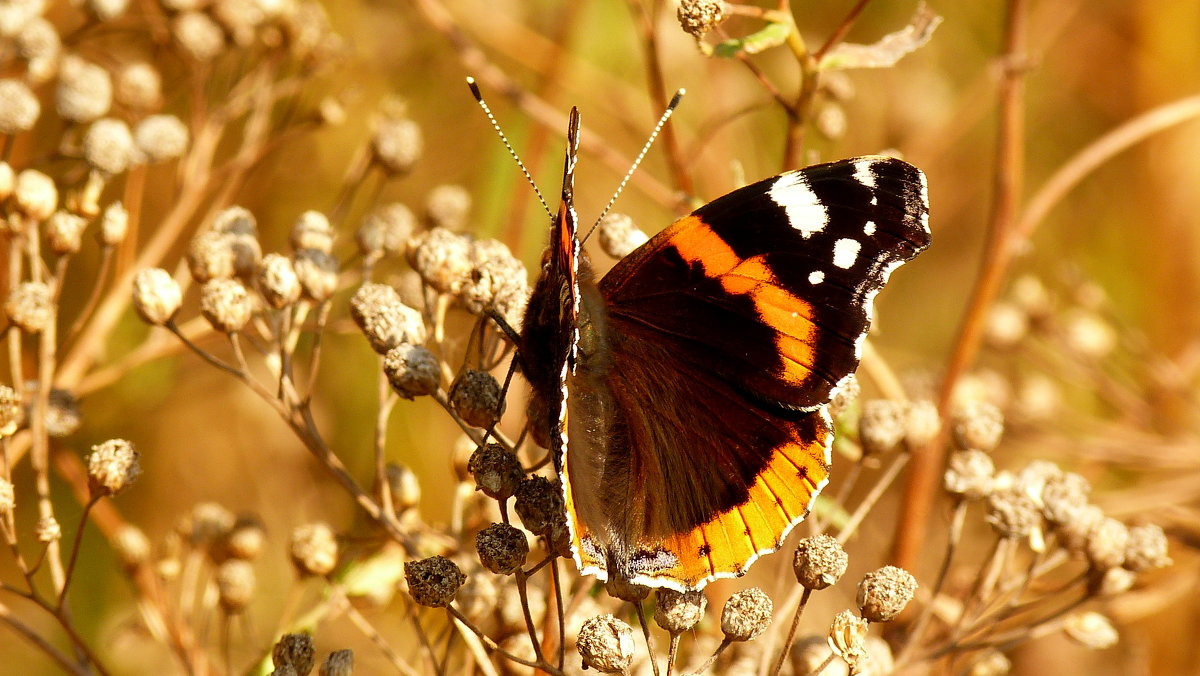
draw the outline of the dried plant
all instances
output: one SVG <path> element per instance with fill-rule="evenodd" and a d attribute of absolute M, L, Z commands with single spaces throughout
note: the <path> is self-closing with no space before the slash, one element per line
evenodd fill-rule
<path fill-rule="evenodd" d="M 983 259 L 956 336 L 953 315 L 908 302 L 913 324 L 939 324 L 946 357 L 930 349 L 900 364 L 867 343 L 859 376 L 830 403 L 837 430 L 835 480 L 783 551 L 759 563 L 746 578 L 687 593 L 597 582 L 576 572 L 548 442 L 527 425 L 513 346 L 500 325 L 519 327 L 530 291 L 530 268 L 509 246 L 543 239 L 542 219 L 515 215 L 503 237 L 486 238 L 477 226 L 479 194 L 433 173 L 441 144 L 479 120 L 444 118 L 432 130 L 421 100 L 382 99 L 367 126 L 344 124 L 364 98 L 344 76 L 364 59 L 333 30 L 328 8 L 310 0 L 90 0 L 59 2 L 0 1 L 0 240 L 3 244 L 6 384 L 0 385 L 0 530 L 9 549 L 0 570 L 0 626 L 23 643 L 17 663 L 73 673 L 307 674 L 422 673 L 836 674 L 1010 673 L 1013 655 L 1057 634 L 1097 651 L 1118 644 L 1121 623 L 1154 616 L 1185 595 L 1171 561 L 1196 528 L 1196 343 L 1169 359 L 1079 265 L 1040 272 L 1017 259 L 1069 191 L 1124 149 L 1200 114 L 1195 96 L 1140 113 L 1056 166 L 1024 196 L 1031 25 L 1060 25 L 1020 0 L 1005 2 L 991 194 Z M 665 170 L 642 170 L 631 179 L 638 197 L 677 211 L 698 193 L 696 164 L 745 160 L 699 158 L 736 119 L 752 114 L 783 170 L 839 150 L 855 129 L 854 83 L 861 69 L 890 69 L 936 40 L 942 19 L 927 7 L 866 45 L 847 41 L 875 5 L 862 0 L 825 30 L 786 0 L 764 7 L 716 0 L 630 1 L 628 36 L 642 47 L 646 85 L 622 83 L 618 98 L 663 108 L 674 85 L 665 55 L 719 78 L 744 77 L 703 125 L 662 131 Z M 170 356 L 174 364 L 203 363 L 239 385 L 194 403 L 212 422 L 246 392 L 291 435 L 287 467 L 256 460 L 252 482 L 291 498 L 267 519 L 201 497 L 218 491 L 192 472 L 152 462 L 162 444 L 207 454 L 208 430 L 179 429 L 166 441 L 135 413 L 80 404 L 112 394 Z M 554 41 L 531 33 L 491 7 L 492 32 L 452 3 L 412 0 L 403 15 L 511 107 L 506 115 L 533 121 L 528 172 L 540 176 L 543 149 L 564 127 L 563 94 L 577 89 L 559 61 L 584 9 L 565 2 Z M 353 148 L 323 197 L 306 194 L 291 147 L 331 142 Z M 373 360 L 374 385 L 354 387 L 356 407 L 369 410 L 369 442 L 350 445 L 334 417 L 339 385 L 366 356 Z M 636 218 L 612 212 L 598 226 L 600 249 L 618 259 L 647 240 Z M 586 133 L 582 155 L 620 175 L 634 158 Z M 332 497 L 312 498 L 289 484 L 295 466 L 319 474 Z M 110 566 L 127 585 L 118 603 L 93 589 Z M 285 206 L 246 208 L 266 186 Z M 464 86 L 439 83 L 438 97 L 469 100 Z M 257 439 L 244 439 L 228 461 L 260 451 Z M 125 504 L 147 484 L 162 502 Z M 1163 400 L 1181 409 L 1164 434 Z M 917 264 L 931 281 L 944 258 Z M 443 421 L 459 430 L 457 442 L 437 430 Z M 914 141 L 911 157 L 937 153 Z M 930 182 L 951 172 L 934 161 Z M 85 543 L 95 528 L 107 545 Z M 394 185 L 411 197 L 388 199 Z"/>

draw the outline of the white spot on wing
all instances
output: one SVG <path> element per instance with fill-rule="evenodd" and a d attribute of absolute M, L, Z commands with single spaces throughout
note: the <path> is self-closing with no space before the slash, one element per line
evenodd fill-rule
<path fill-rule="evenodd" d="M 769 190 L 769 194 L 773 201 L 785 210 L 790 225 L 806 238 L 825 229 L 828 222 L 828 211 L 811 189 L 803 173 L 794 172 L 780 176 L 775 180 Z"/>
<path fill-rule="evenodd" d="M 844 269 L 848 269 L 854 265 L 861 247 L 861 243 L 852 239 L 844 238 L 836 241 L 834 245 L 833 258 L 833 264 L 837 267 Z"/>
<path fill-rule="evenodd" d="M 875 234 L 876 230 L 876 224 L 872 221 L 867 221 L 864 226 L 863 231 L 865 235 L 871 236 Z"/>
<path fill-rule="evenodd" d="M 809 274 L 808 279 L 809 283 L 814 285 L 819 284 L 824 280 L 825 275 L 824 271 L 814 271 Z"/>
<path fill-rule="evenodd" d="M 858 159 L 853 165 L 855 170 L 853 175 L 856 180 L 863 185 L 872 189 L 870 203 L 873 207 L 878 204 L 878 197 L 874 190 L 877 185 L 875 173 L 872 168 L 875 162 L 873 159 Z"/>

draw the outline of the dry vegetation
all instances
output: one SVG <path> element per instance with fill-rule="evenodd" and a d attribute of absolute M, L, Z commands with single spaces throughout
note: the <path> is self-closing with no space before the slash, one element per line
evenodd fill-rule
<path fill-rule="evenodd" d="M 6 673 L 579 674 L 582 661 L 600 671 L 646 674 L 827 674 L 1184 673 L 1199 664 L 1195 594 L 1200 454 L 1197 156 L 1200 9 L 1192 4 L 1017 0 L 922 7 L 880 1 L 734 4 L 689 0 L 314 2 L 305 0 L 0 0 L 0 287 L 5 309 L 0 385 L 0 649 Z M 885 291 L 857 382 L 832 403 L 838 430 L 833 482 L 781 552 L 760 561 L 745 578 L 711 584 L 701 595 L 608 588 L 578 574 L 566 550 L 552 467 L 525 427 L 524 383 L 505 380 L 513 350 L 487 314 L 519 324 L 547 220 L 462 82 L 474 74 L 542 191 L 553 195 L 568 107 L 583 110 L 580 215 L 598 213 L 677 86 L 690 92 L 596 239 L 600 266 L 690 207 L 749 181 L 812 162 L 886 150 L 921 166 L 930 178 L 934 245 Z"/>

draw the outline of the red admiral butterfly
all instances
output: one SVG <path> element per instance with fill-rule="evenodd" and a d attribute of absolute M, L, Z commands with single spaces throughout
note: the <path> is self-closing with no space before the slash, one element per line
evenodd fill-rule
<path fill-rule="evenodd" d="M 832 439 L 828 402 L 857 366 L 870 321 L 872 300 L 893 270 L 928 246 L 926 181 L 920 170 L 898 159 L 876 156 L 855 158 L 785 173 L 731 192 L 674 223 L 617 263 L 598 283 L 578 238 L 573 186 L 579 138 L 579 114 L 572 109 L 561 200 L 517 347 L 531 389 L 530 420 L 549 441 L 562 484 L 574 558 L 581 572 L 653 587 L 697 590 L 716 578 L 742 575 L 758 557 L 776 550 L 828 481 Z"/>

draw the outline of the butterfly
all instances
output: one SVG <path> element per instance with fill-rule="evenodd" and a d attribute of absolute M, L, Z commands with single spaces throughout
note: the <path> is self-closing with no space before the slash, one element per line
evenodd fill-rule
<path fill-rule="evenodd" d="M 778 549 L 791 529 L 807 515 L 816 496 L 829 480 L 833 425 L 826 405 L 857 368 L 874 298 L 894 269 L 929 246 L 926 177 L 909 163 L 883 156 L 859 157 L 788 172 L 738 189 L 681 218 L 622 259 L 598 281 L 579 239 L 573 192 L 579 140 L 579 112 L 571 110 L 561 203 L 553 217 L 549 245 L 529 301 L 517 345 L 522 369 L 532 388 L 529 411 L 535 438 L 547 439 L 561 483 L 573 557 L 580 571 L 600 579 L 684 591 L 702 588 L 714 579 L 743 575 L 755 560 Z"/>

